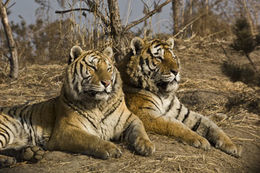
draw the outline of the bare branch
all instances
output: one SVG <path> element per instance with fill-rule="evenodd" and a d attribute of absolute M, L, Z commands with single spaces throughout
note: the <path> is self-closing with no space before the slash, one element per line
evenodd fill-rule
<path fill-rule="evenodd" d="M 206 12 L 202 14 L 197 17 L 190 22 L 186 25 L 177 33 L 173 36 L 175 38 L 180 34 L 183 32 L 191 25 L 202 17 L 206 15 Z"/>
<path fill-rule="evenodd" d="M 14 2 L 8 7 L 6 7 L 7 12 L 10 8 L 11 8 L 17 3 L 15 2 Z"/>
<path fill-rule="evenodd" d="M 60 14 L 62 14 L 74 11 L 86 11 L 94 13 L 99 17 L 100 17 L 102 21 L 105 26 L 109 26 L 109 22 L 100 11 L 99 11 L 94 8 L 89 9 L 87 8 L 74 8 L 76 9 L 61 10 L 56 10 L 55 13 Z"/>
<path fill-rule="evenodd" d="M 7 6 L 10 0 L 6 0 L 6 1 L 3 5 L 5 8 Z"/>
<path fill-rule="evenodd" d="M 74 11 L 86 11 L 93 12 L 89 9 L 85 8 L 75 8 L 75 9 L 61 10 L 62 11 L 57 10 L 54 12 L 58 14 L 62 14 Z"/>
<path fill-rule="evenodd" d="M 162 7 L 166 6 L 166 5 L 172 1 L 173 0 L 166 0 L 165 2 L 160 5 L 156 6 L 158 7 L 153 10 L 149 12 L 142 18 L 138 20 L 132 22 L 126 26 L 124 28 L 124 32 L 128 31 L 130 29 L 135 26 L 144 21 L 155 14 L 156 13 L 160 11 Z"/>

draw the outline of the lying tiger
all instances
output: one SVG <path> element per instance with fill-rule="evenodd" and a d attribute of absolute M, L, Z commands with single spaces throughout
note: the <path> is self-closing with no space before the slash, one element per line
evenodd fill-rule
<path fill-rule="evenodd" d="M 131 42 L 131 52 L 119 65 L 119 69 L 123 80 L 124 86 L 123 88 L 126 96 L 126 101 L 128 108 L 142 120 L 147 131 L 151 131 L 160 134 L 176 137 L 189 144 L 195 147 L 199 147 L 208 150 L 211 142 L 216 147 L 227 153 L 236 156 L 240 155 L 238 149 L 229 138 L 216 124 L 206 117 L 199 114 L 188 109 L 180 102 L 175 93 L 178 88 L 178 84 L 180 80 L 180 63 L 178 57 L 173 52 L 174 40 L 171 38 L 166 41 L 156 39 L 151 41 L 143 41 L 140 37 L 135 37 Z"/>
<path fill-rule="evenodd" d="M 20 149 L 29 146 L 38 146 L 46 148 L 48 150 L 58 150 L 91 155 L 98 158 L 107 159 L 110 157 L 118 157 L 122 154 L 119 148 L 109 140 L 115 140 L 122 139 L 131 145 L 138 154 L 146 156 L 151 155 L 156 149 L 149 139 L 142 123 L 138 117 L 129 111 L 125 104 L 124 95 L 122 91 L 122 85 L 120 76 L 118 71 L 113 64 L 111 60 L 113 52 L 111 47 L 106 48 L 102 53 L 97 51 L 83 51 L 79 46 L 74 46 L 71 50 L 69 64 L 66 70 L 66 74 L 61 92 L 59 96 L 44 102 L 30 105 L 16 106 L 8 108 L 0 108 L 0 148 L 2 151 L 8 149 Z M 0 167 L 8 166 L 15 163 L 17 159 L 4 155 L 0 155 Z M 31 152 L 40 150 L 32 149 Z"/>

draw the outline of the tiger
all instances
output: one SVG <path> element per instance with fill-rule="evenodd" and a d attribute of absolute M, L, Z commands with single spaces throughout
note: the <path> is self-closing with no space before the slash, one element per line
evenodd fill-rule
<path fill-rule="evenodd" d="M 126 107 L 122 85 L 121 77 L 113 62 L 113 49 L 109 46 L 103 51 L 92 50 L 84 51 L 78 46 L 73 46 L 70 51 L 70 56 L 63 83 L 59 96 L 39 103 L 15 106 L 11 107 L 5 107 L 0 109 L 0 150 L 14 149 L 19 152 L 22 148 L 29 147 L 30 152 L 38 149 L 30 149 L 36 146 L 51 151 L 55 150 L 88 155 L 101 159 L 116 158 L 120 157 L 122 154 L 121 150 L 111 141 L 116 140 L 125 142 L 130 145 L 134 152 L 143 156 L 149 156 L 155 151 L 155 147 L 148 136 L 141 120 Z M 14 164 L 18 159 L 2 154 L 0 157 L 0 166 L 5 167 Z"/>
<path fill-rule="evenodd" d="M 241 151 L 231 140 L 220 127 L 219 127 L 211 120 L 205 116 L 191 110 L 186 107 L 181 103 L 176 95 L 180 80 L 180 62 L 179 58 L 174 52 L 174 39 L 170 38 L 167 40 L 154 39 L 150 41 L 135 36 L 130 43 L 130 53 L 117 65 L 123 81 L 123 90 L 125 94 L 127 107 L 140 118 L 143 122 L 146 130 L 154 133 L 173 137 L 192 146 L 206 150 L 210 150 L 211 144 L 217 148 L 228 154 L 238 157 Z"/>

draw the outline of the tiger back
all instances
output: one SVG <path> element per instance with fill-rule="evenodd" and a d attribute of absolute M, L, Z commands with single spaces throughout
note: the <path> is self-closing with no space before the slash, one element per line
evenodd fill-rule
<path fill-rule="evenodd" d="M 174 55 L 174 40 L 171 38 L 166 41 L 157 39 L 149 41 L 145 41 L 138 37 L 134 37 L 131 42 L 131 51 L 124 61 L 118 66 L 123 80 L 124 86 L 123 86 L 126 97 L 126 101 L 128 108 L 142 120 L 147 131 L 151 131 L 159 134 L 176 137 L 193 146 L 208 150 L 212 144 L 217 148 L 229 154 L 236 156 L 240 156 L 240 151 L 225 133 L 212 121 L 206 117 L 187 108 L 181 103 L 175 94 L 178 88 L 178 84 L 180 80 L 180 62 L 178 56 Z"/>
<path fill-rule="evenodd" d="M 145 131 L 142 123 L 139 118 L 129 111 L 125 104 L 124 95 L 122 91 L 122 85 L 119 73 L 112 62 L 113 52 L 111 47 L 106 48 L 103 52 L 92 50 L 88 51 L 84 51 L 78 46 L 74 46 L 71 50 L 69 64 L 67 68 L 61 91 L 58 97 L 42 102 L 36 104 L 10 107 L 8 108 L 1 108 L 0 115 L 0 150 L 13 149 L 19 150 L 26 148 L 20 157 L 25 160 L 30 160 L 34 159 L 41 154 L 40 149 L 35 150 L 35 146 L 43 147 L 48 150 L 57 150 L 90 155 L 98 158 L 105 159 L 112 157 L 120 157 L 122 153 L 118 147 L 109 140 L 117 140 L 122 139 L 132 146 L 136 152 L 142 155 L 147 156 L 153 153 L 155 149 Z M 16 162 L 17 158 L 10 157 L 5 155 L 0 155 L 0 167 L 10 166 Z M 26 152 L 35 152 L 30 158 Z M 28 148 L 34 148 L 28 151 Z"/>

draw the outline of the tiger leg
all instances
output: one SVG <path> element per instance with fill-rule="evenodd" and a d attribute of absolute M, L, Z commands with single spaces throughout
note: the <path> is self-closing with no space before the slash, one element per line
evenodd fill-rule
<path fill-rule="evenodd" d="M 194 131 L 208 139 L 215 147 L 229 154 L 236 156 L 240 156 L 241 152 L 241 149 L 236 146 L 221 128 L 217 126 L 214 122 L 206 117 L 195 112 L 191 111 L 189 116 L 184 122 L 184 124 L 191 128 Z"/>
<path fill-rule="evenodd" d="M 50 150 L 58 150 L 84 154 L 91 155 L 98 158 L 105 159 L 112 157 L 118 158 L 122 154 L 120 150 L 116 145 L 109 141 L 102 140 L 102 139 L 96 136 L 89 134 L 86 132 L 78 128 L 73 127 L 69 128 L 68 126 L 68 128 L 60 130 L 55 131 L 53 135 L 47 145 L 47 149 Z"/>
<path fill-rule="evenodd" d="M 137 153 L 141 155 L 148 156 L 152 154 L 155 150 L 155 146 L 154 145 L 150 140 L 147 134 L 143 125 L 142 121 L 133 114 L 129 115 L 132 117 L 128 118 L 128 122 L 125 124 L 128 124 L 125 131 L 124 132 L 124 139 L 134 148 Z"/>
<path fill-rule="evenodd" d="M 210 149 L 210 144 L 206 139 L 194 132 L 182 123 L 176 120 L 173 120 L 169 121 L 169 120 L 162 117 L 153 118 L 157 116 L 152 115 L 148 115 L 144 112 L 143 116 L 139 116 L 140 118 L 143 122 L 147 131 L 151 131 L 162 135 L 172 136 L 177 138 L 184 142 L 188 143 L 189 145 L 207 150 Z"/>
<path fill-rule="evenodd" d="M 25 147 L 27 145 L 28 141 L 28 136 L 25 132 L 20 122 L 17 120 L 5 114 L 0 114 L 0 154 L 1 152 L 0 159 L 0 167 L 4 167 L 9 166 L 16 163 L 17 159 L 19 161 L 21 148 Z"/>

